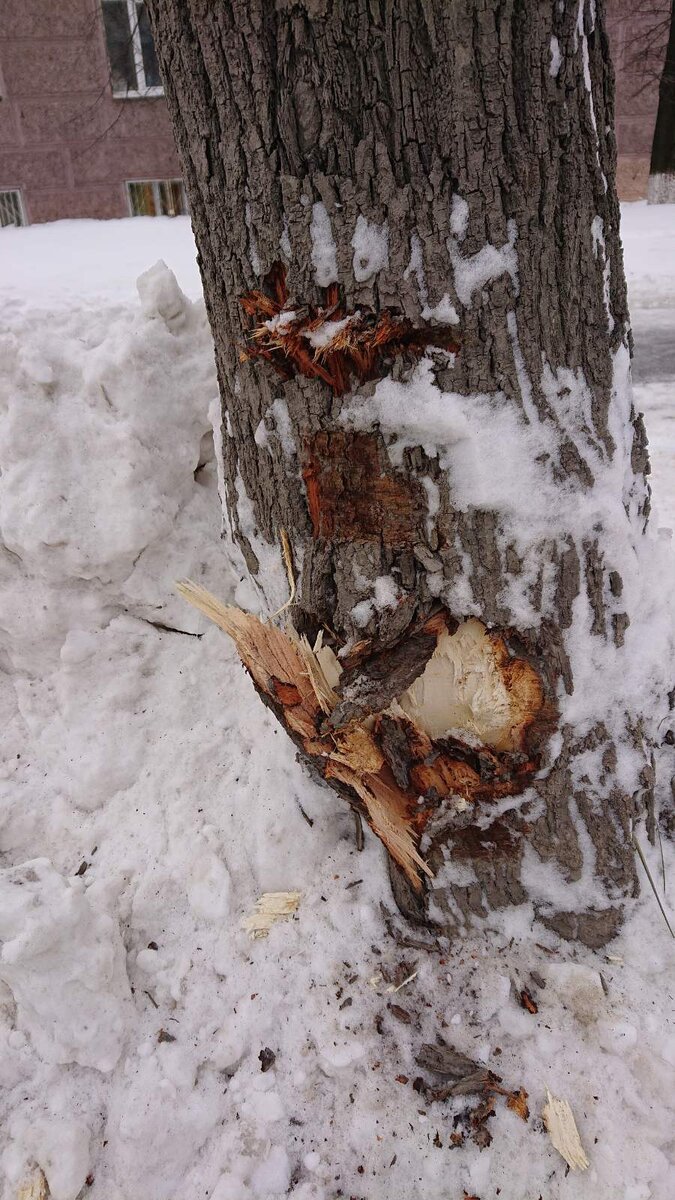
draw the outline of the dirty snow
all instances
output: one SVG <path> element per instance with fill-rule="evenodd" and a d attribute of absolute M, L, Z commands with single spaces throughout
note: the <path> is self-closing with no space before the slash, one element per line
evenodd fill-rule
<path fill-rule="evenodd" d="M 268 1199 L 272 1197 L 461 1200 L 464 1193 L 505 1200 L 668 1200 L 672 1193 L 675 1043 L 672 998 L 673 945 L 647 886 L 621 938 L 597 955 L 562 943 L 533 925 L 530 905 L 494 917 L 459 943 L 430 951 L 398 942 L 384 926 L 380 900 L 392 909 L 380 844 L 370 837 L 358 853 L 351 818 L 337 797 L 311 782 L 295 763 L 293 748 L 257 699 L 227 640 L 171 594 L 174 579 L 188 574 L 224 598 L 261 606 L 237 557 L 220 538 L 221 513 L 211 423 L 218 411 L 212 353 L 187 221 L 68 222 L 0 232 L 0 522 L 3 790 L 0 824 L 0 1196 L 13 1200 L 39 1164 L 56 1200 Z M 624 233 L 636 339 L 636 400 L 648 415 L 658 527 L 675 521 L 674 321 L 675 317 L 675 210 L 625 206 Z M 528 1123 L 499 1102 L 488 1149 L 452 1146 L 453 1118 L 467 1101 L 430 1104 L 413 1089 L 416 1050 L 438 1034 L 530 1095 Z M 590 1168 L 569 1177 L 541 1122 L 547 1091 L 570 1102 Z M 264 891 L 301 891 L 296 918 L 275 924 L 266 938 L 251 942 L 241 923 Z M 487 269 L 511 269 L 509 243 L 464 280 L 468 297 Z M 506 415 L 496 412 L 494 438 L 482 448 L 503 465 Z M 325 224 L 319 236 L 322 271 L 332 272 Z M 531 1015 L 516 1000 L 526 985 L 540 1009 Z M 278 407 L 269 426 L 284 442 L 286 413 Z M 502 482 L 478 477 L 488 504 Z M 454 406 L 450 443 L 462 434 L 461 412 Z M 570 379 L 549 372 L 548 386 L 569 387 Z M 466 214 L 459 205 L 454 234 L 460 240 Z M 670 598 L 655 594 L 654 622 Z M 389 602 L 387 580 L 373 601 Z M 467 467 L 454 486 L 471 486 Z M 586 403 L 580 387 L 569 403 Z M 666 846 L 669 881 L 675 864 Z"/>

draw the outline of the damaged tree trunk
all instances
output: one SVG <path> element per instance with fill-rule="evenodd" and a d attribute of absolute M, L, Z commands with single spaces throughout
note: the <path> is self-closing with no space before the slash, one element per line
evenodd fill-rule
<path fill-rule="evenodd" d="M 289 597 L 288 573 L 298 585 L 277 629 L 188 587 L 185 592 L 232 635 L 261 695 L 284 723 L 310 767 L 364 813 L 393 856 L 396 898 L 409 915 L 432 914 L 450 930 L 499 906 L 532 903 L 534 915 L 564 936 L 602 945 L 619 927 L 623 900 L 638 888 L 630 829 L 652 791 L 648 730 L 629 667 L 639 583 L 637 551 L 648 517 L 646 437 L 630 401 L 628 316 L 614 181 L 613 84 L 601 2 L 566 4 L 536 0 L 148 0 L 185 179 L 215 347 L 223 410 L 220 434 L 227 518 L 269 618 Z"/>

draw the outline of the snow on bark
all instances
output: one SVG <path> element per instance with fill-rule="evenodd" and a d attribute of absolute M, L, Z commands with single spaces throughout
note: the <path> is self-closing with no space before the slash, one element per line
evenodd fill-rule
<path fill-rule="evenodd" d="M 648 182 L 648 186 L 647 199 L 649 204 L 675 204 L 675 171 L 650 174 Z"/>

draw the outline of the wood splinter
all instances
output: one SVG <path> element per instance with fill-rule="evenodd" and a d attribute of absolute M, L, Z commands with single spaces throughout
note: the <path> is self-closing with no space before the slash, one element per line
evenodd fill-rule
<path fill-rule="evenodd" d="M 447 327 L 426 325 L 417 329 L 411 321 L 385 309 L 376 314 L 365 307 L 350 313 L 341 302 L 337 284 L 332 284 L 326 289 L 324 305 L 295 306 L 290 302 L 286 282 L 286 270 L 282 263 L 276 261 L 263 281 L 262 288 L 243 294 L 239 304 L 255 324 L 246 332 L 246 347 L 240 355 L 242 362 L 260 357 L 268 361 L 282 378 L 289 380 L 296 374 L 323 380 L 338 396 L 347 391 L 354 376 L 360 383 L 382 377 L 384 362 L 405 354 L 418 358 L 431 346 L 456 354 L 460 347 L 455 335 Z"/>

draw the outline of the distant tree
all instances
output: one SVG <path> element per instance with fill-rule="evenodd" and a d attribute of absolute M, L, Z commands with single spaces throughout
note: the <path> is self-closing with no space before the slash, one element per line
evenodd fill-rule
<path fill-rule="evenodd" d="M 631 828 L 647 808 L 653 828 L 650 707 L 634 642 L 637 556 L 649 510 L 645 432 L 630 403 L 628 310 L 619 236 L 612 79 L 602 1 L 517 0 L 147 0 L 186 184 L 220 379 L 222 461 L 231 530 L 271 612 L 283 601 L 284 560 L 295 587 L 279 628 L 185 590 L 233 635 L 261 695 L 290 733 L 306 763 L 365 816 L 391 852 L 396 895 L 403 910 L 423 920 L 429 896 L 449 929 L 497 907 L 532 901 L 537 917 L 562 935 L 600 946 L 620 924 L 623 899 L 638 889 Z"/>
<path fill-rule="evenodd" d="M 669 33 L 664 63 L 659 86 L 659 103 L 652 147 L 648 193 L 649 203 L 675 203 L 675 2 L 671 7 Z"/>

